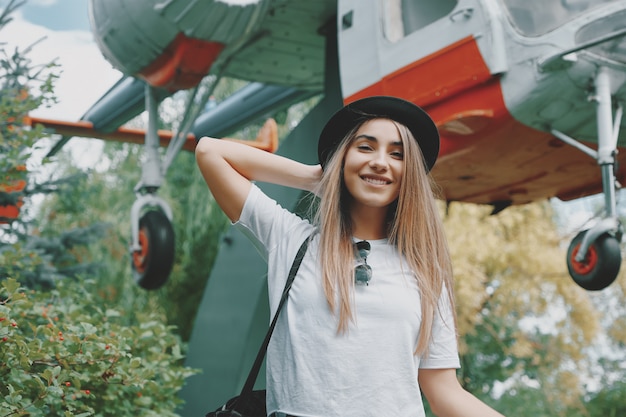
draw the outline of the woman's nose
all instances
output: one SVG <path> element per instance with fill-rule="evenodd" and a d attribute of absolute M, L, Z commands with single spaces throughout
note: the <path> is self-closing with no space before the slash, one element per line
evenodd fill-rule
<path fill-rule="evenodd" d="M 388 163 L 386 154 L 383 152 L 376 152 L 372 154 L 372 158 L 370 161 L 370 165 L 373 169 L 380 170 L 386 170 L 388 167 Z"/>

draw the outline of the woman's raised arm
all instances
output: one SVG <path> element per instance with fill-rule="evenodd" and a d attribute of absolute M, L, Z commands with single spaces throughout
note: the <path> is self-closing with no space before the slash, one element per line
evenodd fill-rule
<path fill-rule="evenodd" d="M 313 191 L 318 184 L 322 171 L 319 165 L 308 165 L 277 155 L 242 144 L 229 141 L 204 137 L 198 142 L 195 152 L 197 163 L 204 178 L 218 204 L 233 223 L 238 220 L 250 189 L 250 181 L 258 181 L 271 183 L 309 191 Z"/>

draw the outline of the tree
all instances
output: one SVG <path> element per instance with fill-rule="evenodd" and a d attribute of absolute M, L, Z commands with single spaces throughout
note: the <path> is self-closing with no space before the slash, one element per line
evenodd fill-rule
<path fill-rule="evenodd" d="M 160 312 L 137 309 L 132 316 L 111 304 L 86 276 L 98 272 L 96 259 L 89 256 L 88 244 L 105 235 L 106 227 L 101 223 L 78 224 L 71 228 L 56 228 L 50 225 L 55 222 L 54 213 L 48 212 L 47 224 L 38 223 L 36 209 L 24 210 L 35 193 L 56 194 L 61 209 L 67 212 L 81 206 L 72 204 L 73 188 L 85 180 L 85 173 L 75 172 L 68 176 L 39 181 L 34 176 L 38 163 L 33 156 L 42 130 L 23 127 L 23 118 L 38 106 L 53 102 L 54 65 L 34 67 L 26 56 L 27 51 L 15 50 L 11 55 L 0 49 L 0 168 L 4 176 L 0 188 L 0 206 L 6 210 L 0 232 L 0 383 L 0 416 L 137 416 L 173 416 L 180 399 L 176 396 L 186 377 L 195 372 L 182 366 L 183 344 Z M 10 13 L 24 2 L 11 1 L 0 17 L 0 29 L 10 21 Z"/>
<path fill-rule="evenodd" d="M 72 276 L 92 270 L 92 265 L 79 265 L 71 261 L 70 250 L 81 244 L 85 244 L 101 235 L 102 229 L 98 224 L 81 230 L 68 230 L 57 236 L 42 236 L 34 234 L 30 224 L 33 218 L 28 212 L 28 201 L 33 195 L 53 193 L 76 184 L 80 177 L 73 176 L 45 181 L 36 181 L 36 169 L 45 169 L 47 159 L 37 163 L 35 155 L 42 132 L 41 128 L 32 129 L 24 126 L 23 120 L 32 111 L 42 106 L 50 106 L 56 102 L 53 90 L 53 82 L 57 78 L 56 71 L 58 67 L 53 63 L 35 66 L 27 56 L 35 44 L 22 51 L 16 48 L 11 54 L 4 49 L 0 50 L 0 112 L 2 119 L 0 126 L 0 172 L 4 173 L 0 190 L 0 222 L 1 226 L 0 251 L 0 279 L 10 276 L 18 276 L 21 283 L 31 288 L 42 287 L 50 288 L 59 277 Z M 11 13 L 24 3 L 11 0 L 0 16 L 0 30 L 11 21 Z"/>
<path fill-rule="evenodd" d="M 454 263 L 462 365 L 459 377 L 466 388 L 507 415 L 517 415 L 520 404 L 526 404 L 524 414 L 541 416 L 572 415 L 586 411 L 589 398 L 598 395 L 588 383 L 603 374 L 605 370 L 592 367 L 598 354 L 599 340 L 620 343 L 618 335 L 624 335 L 620 325 L 606 318 L 609 313 L 600 298 L 617 297 L 616 304 L 624 306 L 623 279 L 607 291 L 599 293 L 585 292 L 569 278 L 565 264 L 564 245 L 555 223 L 555 214 L 548 202 L 510 208 L 493 217 L 489 207 L 453 202 L 446 210 L 445 221 Z M 625 376 L 623 369 L 614 371 L 613 382 Z"/>

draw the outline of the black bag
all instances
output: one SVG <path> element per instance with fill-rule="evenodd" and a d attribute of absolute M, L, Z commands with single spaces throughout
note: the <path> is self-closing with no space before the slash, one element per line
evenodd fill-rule
<path fill-rule="evenodd" d="M 205 417 L 267 417 L 266 404 L 266 390 L 252 390 L 255 383 L 269 343 L 270 338 L 275 326 L 280 312 L 287 299 L 288 294 L 294 279 L 308 246 L 309 238 L 307 238 L 300 247 L 289 272 L 288 278 L 284 288 L 280 302 L 272 321 L 242 390 L 239 395 L 230 399 L 222 406 L 216 410 L 206 414 Z"/>
<path fill-rule="evenodd" d="M 224 405 L 217 410 L 206 414 L 206 417 L 267 417 L 266 406 L 266 390 L 253 390 L 247 396 L 240 395 L 232 398 Z"/>

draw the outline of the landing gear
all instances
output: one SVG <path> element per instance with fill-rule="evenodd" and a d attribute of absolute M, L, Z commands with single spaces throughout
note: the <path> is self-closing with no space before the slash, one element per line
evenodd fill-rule
<path fill-rule="evenodd" d="M 168 204 L 156 194 L 162 183 L 164 175 L 185 142 L 189 128 L 206 102 L 215 84 L 214 76 L 209 78 L 210 87 L 202 93 L 198 103 L 196 99 L 200 86 L 195 87 L 190 98 L 180 130 L 170 143 L 162 165 L 159 150 L 159 139 L 157 127 L 158 113 L 158 104 L 156 90 L 147 84 L 145 90 L 146 109 L 148 114 L 148 125 L 145 138 L 145 160 L 142 167 L 142 178 L 135 188 L 137 198 L 131 209 L 131 238 L 130 253 L 134 279 L 142 288 L 150 290 L 160 288 L 167 280 L 173 265 L 175 250 L 175 239 L 172 224 L 172 212 Z"/>
<path fill-rule="evenodd" d="M 609 286 L 616 278 L 620 268 L 621 260 L 621 251 L 618 239 L 606 233 L 603 234 L 593 241 L 591 245 L 587 249 L 583 259 L 579 262 L 577 256 L 581 252 L 582 242 L 588 231 L 582 231 L 572 240 L 567 253 L 567 263 L 569 272 L 571 276 L 578 285 L 587 290 L 594 291 L 601 290 Z"/>
<path fill-rule="evenodd" d="M 131 264 L 133 271 L 133 275 L 136 283 L 143 288 L 149 290 L 160 288 L 167 280 L 172 268 L 174 260 L 175 246 L 174 231 L 170 221 L 162 211 L 153 209 L 145 212 L 139 221 L 139 226 L 138 239 L 140 250 L 132 252 Z"/>
<path fill-rule="evenodd" d="M 166 281 L 173 265 L 175 243 L 172 225 L 172 211 L 166 202 L 155 194 L 161 185 L 164 174 L 159 153 L 159 140 L 157 132 L 157 117 L 158 105 L 154 89 L 147 85 L 145 90 L 146 100 L 146 109 L 148 113 L 148 125 L 145 138 L 145 160 L 142 167 L 142 178 L 135 188 L 137 198 L 131 209 L 131 236 L 130 253 L 134 279 L 142 288 L 151 290 L 160 288 Z"/>
<path fill-rule="evenodd" d="M 154 89 L 147 84 L 145 92 L 148 121 L 145 138 L 145 158 L 142 168 L 142 178 L 135 188 L 137 198 L 131 209 L 131 241 L 130 245 L 131 263 L 135 280 L 143 289 L 158 289 L 166 282 L 174 261 L 175 247 L 174 231 L 172 225 L 173 214 L 168 204 L 156 194 L 167 170 L 184 145 L 193 122 L 204 108 L 219 78 L 215 76 L 207 76 L 192 92 L 186 105 L 185 113 L 178 132 L 169 144 L 162 162 L 159 152 L 159 138 L 157 129 L 158 109 L 157 95 Z M 268 119 L 261 129 L 255 141 L 245 141 L 246 144 L 270 152 L 275 152 L 278 146 L 278 136 L 276 122 L 272 119 Z"/>
<path fill-rule="evenodd" d="M 591 149 L 572 138 L 557 130 L 551 131 L 556 137 L 586 153 L 597 161 L 601 168 L 603 187 L 603 192 L 605 199 L 605 216 L 590 229 L 579 233 L 570 244 L 567 255 L 567 264 L 570 275 L 578 285 L 587 290 L 602 290 L 611 284 L 617 277 L 621 263 L 620 243 L 623 235 L 623 228 L 617 215 L 616 190 L 619 186 L 615 176 L 615 172 L 618 134 L 623 111 L 621 104 L 617 108 L 614 123 L 611 99 L 611 74 L 608 68 L 600 67 L 594 80 L 595 94 L 592 98 L 596 103 L 598 139 L 598 151 Z"/>

